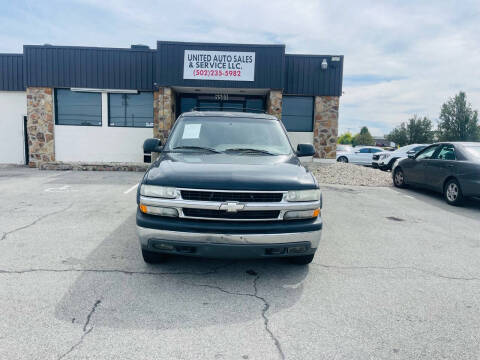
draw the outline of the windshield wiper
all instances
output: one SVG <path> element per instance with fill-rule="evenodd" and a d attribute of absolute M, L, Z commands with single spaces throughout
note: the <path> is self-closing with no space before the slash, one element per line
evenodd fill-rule
<path fill-rule="evenodd" d="M 230 149 L 226 149 L 225 152 L 232 152 L 257 153 L 269 155 L 278 155 L 266 150 L 257 149 L 253 148 L 228 148 Z"/>
<path fill-rule="evenodd" d="M 209 151 L 213 153 L 221 153 L 221 152 L 215 149 L 207 147 L 195 146 L 177 146 L 179 147 L 174 147 L 172 150 L 190 149 L 195 150 L 204 150 Z"/>

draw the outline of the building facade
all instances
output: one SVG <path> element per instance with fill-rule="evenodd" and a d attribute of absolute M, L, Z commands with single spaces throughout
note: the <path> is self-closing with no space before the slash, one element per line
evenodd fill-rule
<path fill-rule="evenodd" d="M 158 41 L 156 50 L 139 44 L 125 49 L 59 46 L 24 46 L 23 54 L 0 54 L 0 104 L 4 110 L 0 117 L 0 163 L 28 163 L 32 168 L 46 162 L 144 162 L 142 144 L 145 139 L 153 136 L 165 141 L 176 119 L 182 112 L 194 110 L 215 110 L 271 113 L 281 119 L 294 146 L 300 143 L 314 143 L 317 158 L 335 158 L 338 123 L 339 98 L 342 93 L 343 55 L 297 55 L 285 54 L 285 45 L 257 45 L 177 42 Z"/>

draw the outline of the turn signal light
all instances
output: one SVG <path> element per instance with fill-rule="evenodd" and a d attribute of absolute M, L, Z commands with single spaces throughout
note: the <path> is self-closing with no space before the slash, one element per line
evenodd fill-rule
<path fill-rule="evenodd" d="M 174 208 L 161 207 L 153 206 L 147 206 L 143 204 L 140 204 L 139 207 L 141 212 L 147 214 L 162 216 L 171 217 L 178 217 L 179 215 L 178 210 Z"/>
<path fill-rule="evenodd" d="M 320 209 L 319 208 L 312 210 L 292 211 L 287 211 L 284 215 L 284 220 L 303 219 L 313 218 L 317 218 L 320 214 Z"/>

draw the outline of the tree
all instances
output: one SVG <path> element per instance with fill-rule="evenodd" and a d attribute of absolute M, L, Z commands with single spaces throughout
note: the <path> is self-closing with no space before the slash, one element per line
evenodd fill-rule
<path fill-rule="evenodd" d="M 459 93 L 442 105 L 440 116 L 440 120 L 438 124 L 438 130 L 439 140 L 444 141 L 476 141 L 480 139 L 480 134 L 478 120 L 478 110 L 473 110 L 470 103 L 467 104 L 465 92 L 461 91 Z"/>
<path fill-rule="evenodd" d="M 352 144 L 355 146 L 360 145 L 375 145 L 375 142 L 372 137 L 367 127 L 365 125 L 363 128 L 362 126 L 360 133 L 355 135 L 352 140 Z"/>
<path fill-rule="evenodd" d="M 352 134 L 350 132 L 346 132 L 338 138 L 338 144 L 352 144 Z"/>
<path fill-rule="evenodd" d="M 391 131 L 386 137 L 387 140 L 393 142 L 397 145 L 402 147 L 408 144 L 408 138 L 407 131 L 405 123 L 402 123 L 402 124 Z"/>
<path fill-rule="evenodd" d="M 433 141 L 434 133 L 432 129 L 432 121 L 426 117 L 422 118 L 416 115 L 415 115 L 407 121 L 409 122 L 404 122 L 387 135 L 387 140 L 394 142 L 400 146 L 404 146 L 409 144 L 422 143 L 432 143 Z"/>

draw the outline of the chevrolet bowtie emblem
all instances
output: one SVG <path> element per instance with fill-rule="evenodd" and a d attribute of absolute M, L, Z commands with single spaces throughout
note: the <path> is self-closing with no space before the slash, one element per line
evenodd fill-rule
<path fill-rule="evenodd" d="M 246 204 L 243 204 L 235 202 L 228 202 L 220 205 L 220 210 L 224 210 L 231 213 L 234 213 L 244 209 L 245 205 Z"/>

